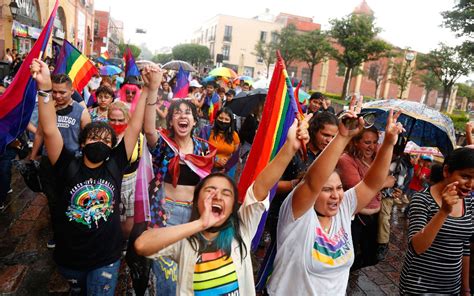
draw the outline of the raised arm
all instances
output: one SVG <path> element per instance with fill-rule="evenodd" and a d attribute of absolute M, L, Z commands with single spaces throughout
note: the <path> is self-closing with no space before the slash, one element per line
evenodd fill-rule
<path fill-rule="evenodd" d="M 474 144 L 473 135 L 472 137 L 473 126 L 473 122 L 467 122 L 465 127 L 466 135 L 466 145 L 470 145 Z"/>
<path fill-rule="evenodd" d="M 339 131 L 336 136 L 321 153 L 308 170 L 302 181 L 297 186 L 293 195 L 292 204 L 293 215 L 295 219 L 299 218 L 310 209 L 313 208 L 317 198 L 324 184 L 335 169 L 338 160 L 352 137 L 359 133 L 362 128 L 364 122 L 362 118 L 358 118 L 358 125 L 353 129 L 348 129 L 344 124 L 345 119 L 350 120 L 357 121 L 357 116 L 356 111 L 359 112 L 361 102 L 356 108 L 355 101 L 353 98 L 349 111 L 343 114 L 339 124 Z"/>
<path fill-rule="evenodd" d="M 382 189 L 387 178 L 392 157 L 393 152 L 393 148 L 397 141 L 398 135 L 404 131 L 402 124 L 396 121 L 401 112 L 399 112 L 393 116 L 393 110 L 390 110 L 387 121 L 384 140 L 371 166 L 361 182 L 355 186 L 358 202 L 356 212 L 358 212 L 366 206 L 377 193 Z"/>
<path fill-rule="evenodd" d="M 148 147 L 155 147 L 158 140 L 158 134 L 156 128 L 156 115 L 157 117 L 156 108 L 157 96 L 158 88 L 153 90 L 149 89 L 150 95 L 149 93 L 150 98 L 148 100 L 146 104 L 145 110 L 145 114 L 143 126 L 147 142 Z M 161 73 L 160 82 L 163 74 Z"/>
<path fill-rule="evenodd" d="M 44 142 L 48 153 L 48 157 L 52 165 L 55 164 L 59 157 L 63 147 L 63 140 L 57 125 L 57 118 L 53 100 L 50 93 L 48 96 L 40 96 L 38 93 L 38 100 L 39 124 L 41 125 L 44 138 Z M 34 59 L 30 67 L 30 71 L 37 83 L 38 90 L 44 91 L 51 90 L 52 86 L 49 69 L 47 64 L 38 59 Z"/>
<path fill-rule="evenodd" d="M 160 83 L 162 78 L 162 70 L 158 67 L 146 67 L 142 73 L 145 83 L 145 85 L 141 93 L 140 97 L 124 135 L 124 141 L 127 153 L 127 158 L 130 158 L 132 154 L 134 149 L 140 132 L 142 128 L 144 119 L 145 111 L 145 106 L 150 104 L 154 106 L 156 103 L 156 94 Z M 154 108 L 146 108 L 149 109 L 153 109 L 154 112 Z"/>
<path fill-rule="evenodd" d="M 285 143 L 272 161 L 260 172 L 255 181 L 253 186 L 253 190 L 255 198 L 260 201 L 264 200 L 270 190 L 280 179 L 295 153 L 301 148 L 301 142 L 303 142 L 305 146 L 309 141 L 309 135 L 307 130 L 308 126 L 308 122 L 312 115 L 311 115 L 304 118 L 297 127 L 297 121 L 294 122 L 288 131 L 288 134 Z"/>

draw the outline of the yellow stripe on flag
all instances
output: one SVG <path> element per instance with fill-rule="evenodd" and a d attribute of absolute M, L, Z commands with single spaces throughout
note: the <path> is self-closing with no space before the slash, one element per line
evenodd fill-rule
<path fill-rule="evenodd" d="M 78 72 L 81 70 L 84 65 L 88 60 L 88 58 L 81 54 L 74 63 L 70 70 L 68 74 L 72 81 L 74 81 Z"/>

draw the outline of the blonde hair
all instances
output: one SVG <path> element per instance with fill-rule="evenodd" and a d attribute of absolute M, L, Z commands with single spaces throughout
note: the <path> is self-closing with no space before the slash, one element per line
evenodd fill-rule
<path fill-rule="evenodd" d="M 110 117 L 111 112 L 115 110 L 118 110 L 122 112 L 127 122 L 130 120 L 130 113 L 129 109 L 126 104 L 120 101 L 116 101 L 116 102 L 111 103 L 109 107 L 108 108 L 108 117 Z"/>

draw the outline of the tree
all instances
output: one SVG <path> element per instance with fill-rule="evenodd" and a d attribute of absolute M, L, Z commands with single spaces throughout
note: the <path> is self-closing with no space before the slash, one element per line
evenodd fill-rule
<path fill-rule="evenodd" d="M 440 48 L 432 51 L 425 55 L 420 56 L 419 61 L 420 69 L 425 69 L 431 71 L 438 79 L 441 83 L 443 88 L 443 98 L 441 106 L 441 111 L 445 111 L 447 108 L 447 100 L 456 81 L 462 76 L 466 76 L 474 70 L 474 56 L 470 54 L 466 47 L 462 46 L 450 47 L 444 44 L 440 44 Z"/>
<path fill-rule="evenodd" d="M 458 83 L 457 85 L 458 87 L 457 96 L 466 98 L 470 101 L 474 101 L 474 87 L 472 87 L 464 83 Z"/>
<path fill-rule="evenodd" d="M 300 44 L 298 52 L 298 58 L 303 61 L 307 64 L 310 70 L 310 76 L 308 85 L 312 88 L 312 80 L 315 67 L 325 58 L 336 53 L 328 40 L 327 34 L 322 32 L 319 30 L 314 30 L 306 32 L 299 36 L 299 42 Z"/>
<path fill-rule="evenodd" d="M 368 79 L 374 81 L 375 85 L 374 99 L 379 97 L 379 91 L 381 84 L 387 73 L 386 65 L 379 61 L 370 64 L 369 69 L 368 75 Z"/>
<path fill-rule="evenodd" d="M 399 99 L 402 99 L 404 93 L 407 89 L 412 78 L 414 73 L 414 69 L 411 68 L 411 61 L 407 61 L 406 60 L 393 64 L 392 73 L 392 77 L 390 81 L 399 86 L 400 96 L 399 94 Z"/>
<path fill-rule="evenodd" d="M 186 61 L 198 67 L 202 64 L 206 62 L 210 57 L 210 53 L 209 49 L 205 46 L 196 44 L 181 44 L 172 48 L 172 54 L 174 59 Z"/>
<path fill-rule="evenodd" d="M 148 48 L 145 43 L 142 43 L 140 46 L 141 52 L 139 56 L 140 59 L 149 60 L 153 57 L 153 53 Z"/>
<path fill-rule="evenodd" d="M 428 99 L 432 91 L 437 91 L 441 89 L 441 83 L 434 73 L 430 71 L 426 71 L 423 73 L 421 73 L 415 77 L 417 78 L 413 82 L 425 89 L 425 96 L 424 103 Z"/>
<path fill-rule="evenodd" d="M 474 54 L 474 44 L 472 39 L 474 32 L 474 28 L 473 24 L 474 20 L 474 2 L 471 0 L 459 0 L 456 4 L 451 11 L 446 11 L 441 13 L 444 19 L 443 26 L 450 28 L 454 32 L 456 32 L 458 37 L 462 37 L 463 36 L 468 38 L 464 44 L 467 47 L 470 54 Z"/>
<path fill-rule="evenodd" d="M 348 90 L 349 82 L 351 78 L 351 69 L 357 68 L 363 63 L 370 60 L 377 60 L 386 55 L 391 46 L 382 40 L 376 39 L 377 35 L 381 29 L 374 26 L 374 17 L 363 15 L 351 15 L 345 18 L 330 20 L 331 25 L 330 36 L 333 37 L 342 48 L 340 51 L 334 51 L 333 58 L 346 67 L 342 94 L 342 98 L 346 96 Z"/>
<path fill-rule="evenodd" d="M 153 62 L 162 64 L 162 65 L 172 60 L 173 60 L 173 56 L 170 52 L 169 54 L 158 54 L 154 56 L 153 56 L 152 60 Z"/>
<path fill-rule="evenodd" d="M 285 62 L 285 67 L 288 68 L 292 63 L 298 59 L 299 49 L 300 44 L 299 40 L 299 36 L 296 30 L 296 28 L 293 24 L 289 24 L 289 25 L 283 28 L 280 32 L 275 32 L 271 34 L 276 34 L 277 40 L 275 46 L 276 50 L 279 50 L 282 57 Z"/>
<path fill-rule="evenodd" d="M 255 50 L 252 54 L 254 55 L 265 64 L 266 68 L 267 75 L 267 79 L 269 76 L 269 69 L 271 64 L 275 63 L 276 57 L 276 46 L 274 42 L 266 43 L 260 39 L 259 41 L 255 46 L 254 50 Z"/>
<path fill-rule="evenodd" d="M 133 44 L 129 44 L 121 43 L 118 45 L 119 51 L 120 56 L 123 56 L 124 52 L 127 46 L 128 47 L 129 47 L 134 58 L 135 59 L 137 59 L 141 52 L 141 49 L 137 46 Z"/>

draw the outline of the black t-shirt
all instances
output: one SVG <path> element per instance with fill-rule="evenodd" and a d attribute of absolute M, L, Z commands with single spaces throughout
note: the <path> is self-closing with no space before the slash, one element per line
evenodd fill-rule
<path fill-rule="evenodd" d="M 113 150 L 108 160 L 98 168 L 92 169 L 85 166 L 82 158 L 77 159 L 67 150 L 63 148 L 60 157 L 54 166 L 55 174 L 58 179 L 57 198 L 56 205 L 53 211 L 53 216 L 56 246 L 54 253 L 54 259 L 58 265 L 79 270 L 90 270 L 110 264 L 118 260 L 121 254 L 122 235 L 120 225 L 120 213 L 119 209 L 121 185 L 123 172 L 128 164 L 124 142 L 122 140 Z M 117 170 L 121 173 L 112 173 Z M 70 164 L 75 161 L 75 165 Z"/>

